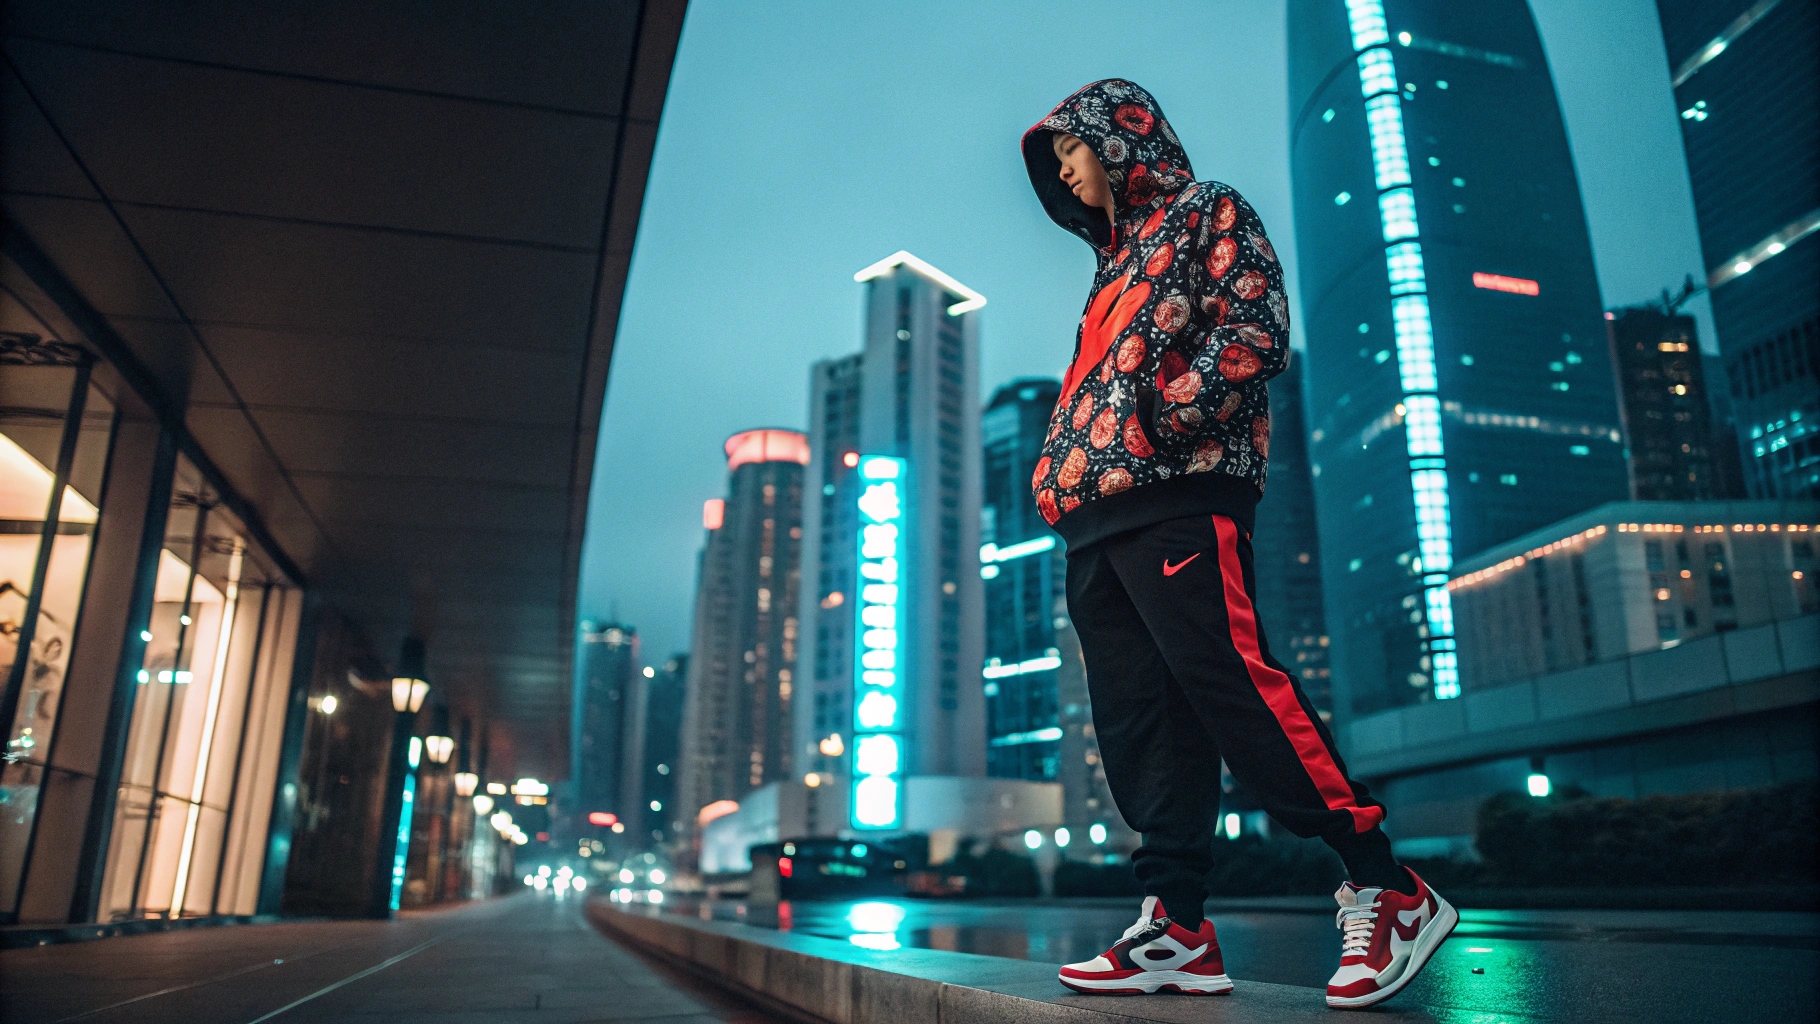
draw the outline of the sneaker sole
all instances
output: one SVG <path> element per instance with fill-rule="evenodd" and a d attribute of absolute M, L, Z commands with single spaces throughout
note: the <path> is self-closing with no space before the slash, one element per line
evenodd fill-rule
<path fill-rule="evenodd" d="M 1419 936 L 1412 951 L 1409 965 L 1399 977 L 1388 987 L 1366 995 L 1353 997 L 1327 997 L 1327 1006 L 1339 1009 L 1355 1009 L 1367 1007 L 1391 998 L 1414 980 L 1434 953 L 1457 925 L 1459 920 L 1458 912 L 1451 904 L 1437 895 L 1439 910 L 1435 917 Z"/>
<path fill-rule="evenodd" d="M 1205 975 L 1182 971 L 1148 971 L 1117 979 L 1091 980 L 1058 975 L 1058 979 L 1068 988 L 1084 994 L 1109 995 L 1126 995 L 1149 994 L 1165 991 L 1189 995 L 1225 995 L 1232 991 L 1233 985 L 1228 975 Z"/>

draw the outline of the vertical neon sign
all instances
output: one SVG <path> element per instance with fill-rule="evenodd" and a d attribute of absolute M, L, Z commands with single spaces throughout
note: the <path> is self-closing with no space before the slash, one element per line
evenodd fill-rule
<path fill-rule="evenodd" d="M 408 853 L 414 809 L 417 769 L 420 762 L 423 745 L 421 738 L 414 736 L 410 738 L 407 758 L 409 771 L 405 779 L 395 847 L 390 898 L 390 910 L 395 911 L 400 910 L 402 893 L 406 878 Z"/>
<path fill-rule="evenodd" d="M 905 703 L 902 652 L 904 637 L 900 599 L 905 594 L 902 561 L 907 466 L 903 459 L 866 455 L 857 466 L 861 480 L 859 548 L 858 615 L 854 705 L 855 735 L 853 751 L 850 825 L 857 830 L 899 828 L 902 816 L 902 713 Z"/>
<path fill-rule="evenodd" d="M 1382 0 L 1345 0 L 1366 111 L 1388 273 L 1406 432 L 1406 448 L 1415 508 L 1420 570 L 1426 605 L 1424 649 L 1430 660 L 1434 698 L 1446 700 L 1460 695 L 1452 609 L 1447 584 L 1452 563 L 1450 507 L 1434 348 L 1421 247 L 1394 61 Z M 1404 33 L 1399 39 L 1407 46 L 1410 37 Z"/>

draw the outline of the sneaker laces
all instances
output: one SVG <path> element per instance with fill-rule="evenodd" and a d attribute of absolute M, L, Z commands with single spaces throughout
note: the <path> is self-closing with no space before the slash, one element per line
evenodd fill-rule
<path fill-rule="evenodd" d="M 1161 917 L 1150 920 L 1141 920 L 1126 930 L 1121 939 L 1130 940 L 1133 947 L 1144 945 L 1164 935 L 1172 923 L 1168 917 Z"/>
<path fill-rule="evenodd" d="M 1375 929 L 1376 909 L 1380 904 L 1374 901 L 1369 903 L 1342 906 L 1336 916 L 1336 924 L 1343 931 L 1342 958 L 1350 956 L 1365 956 L 1368 952 L 1372 935 Z"/>

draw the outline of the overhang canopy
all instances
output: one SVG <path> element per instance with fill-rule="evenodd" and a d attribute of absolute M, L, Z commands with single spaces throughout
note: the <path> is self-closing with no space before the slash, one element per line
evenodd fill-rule
<path fill-rule="evenodd" d="M 428 641 L 431 676 L 453 704 L 504 725 L 522 774 L 566 775 L 567 712 L 579 555 L 609 356 L 685 0 L 430 4 L 391 0 L 285 5 L 214 0 L 178 5 L 75 0 L 16 0 L 5 7 L 1 186 L 7 223 L 2 327 L 84 343 L 132 372 L 152 409 L 188 434 L 304 579 L 389 656 L 410 631 Z"/>

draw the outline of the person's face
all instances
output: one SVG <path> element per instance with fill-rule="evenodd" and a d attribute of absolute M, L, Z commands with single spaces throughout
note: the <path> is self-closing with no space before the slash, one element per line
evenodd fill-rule
<path fill-rule="evenodd" d="M 1059 176 L 1068 185 L 1075 196 L 1088 206 L 1104 209 L 1111 216 L 1114 207 L 1105 169 L 1090 146 L 1072 134 L 1057 132 L 1052 137 L 1052 147 L 1061 164 Z"/>

